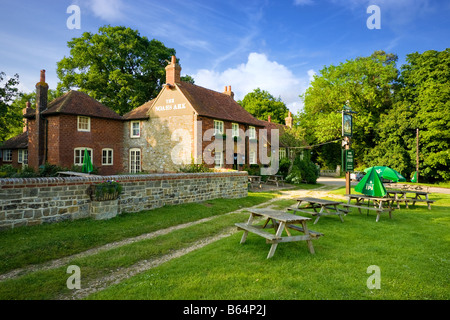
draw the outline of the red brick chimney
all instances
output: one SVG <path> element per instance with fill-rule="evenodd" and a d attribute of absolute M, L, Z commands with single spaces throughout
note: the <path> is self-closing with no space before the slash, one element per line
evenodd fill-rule
<path fill-rule="evenodd" d="M 223 93 L 228 95 L 232 97 L 234 100 L 234 94 L 231 90 L 231 86 L 225 86 L 224 92 Z"/>
<path fill-rule="evenodd" d="M 173 85 L 176 83 L 180 83 L 180 78 L 181 68 L 176 62 L 176 56 L 172 56 L 170 64 L 166 66 L 166 84 Z"/>
<path fill-rule="evenodd" d="M 47 109 L 48 93 L 48 85 L 45 81 L 45 70 L 40 70 L 40 81 L 36 85 L 36 104 L 35 119 L 33 124 L 31 128 L 30 128 L 28 145 L 29 155 L 29 166 L 35 169 L 38 169 L 40 165 L 45 164 L 46 142 L 46 122 L 41 113 Z"/>
<path fill-rule="evenodd" d="M 26 103 L 26 108 L 22 109 L 23 116 L 24 115 L 26 115 L 31 109 L 31 104 L 28 100 Z M 28 130 L 28 122 L 27 118 L 24 118 L 23 121 L 24 126 L 23 127 L 23 132 L 27 132 Z"/>

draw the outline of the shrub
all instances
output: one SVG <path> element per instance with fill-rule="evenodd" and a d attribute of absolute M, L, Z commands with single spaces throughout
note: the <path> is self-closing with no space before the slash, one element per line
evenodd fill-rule
<path fill-rule="evenodd" d="M 206 166 L 207 165 L 203 163 L 199 164 L 192 163 L 188 165 L 186 165 L 184 166 L 179 169 L 179 172 L 188 173 L 195 173 L 208 172 L 212 172 L 212 170 Z"/>
<path fill-rule="evenodd" d="M 0 177 L 4 178 L 8 178 L 13 176 L 13 175 L 17 174 L 18 170 L 11 165 L 9 164 L 5 165 L 2 165 L 0 168 Z"/>
<path fill-rule="evenodd" d="M 305 182 L 309 184 L 315 184 L 319 176 L 319 172 L 315 164 L 307 158 L 302 160 L 298 155 L 294 161 L 292 170 L 290 174 L 286 177 L 286 181 L 292 183 L 298 183 Z"/>
<path fill-rule="evenodd" d="M 282 158 L 279 163 L 279 167 L 278 174 L 283 176 L 285 178 L 287 177 L 289 169 L 291 163 L 289 159 L 287 158 Z"/>

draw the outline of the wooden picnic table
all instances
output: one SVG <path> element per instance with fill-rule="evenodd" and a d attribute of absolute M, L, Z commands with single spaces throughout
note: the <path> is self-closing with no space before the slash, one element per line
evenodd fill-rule
<path fill-rule="evenodd" d="M 357 194 L 347 194 L 345 195 L 348 199 L 347 204 L 342 204 L 345 208 L 354 207 L 358 208 L 358 209 L 361 214 L 361 209 L 363 208 L 368 210 L 367 213 L 368 214 L 370 210 L 376 211 L 377 215 L 376 222 L 378 222 L 380 217 L 381 213 L 388 212 L 391 219 L 392 217 L 391 212 L 395 209 L 391 207 L 391 202 L 393 203 L 394 199 L 386 197 L 375 197 Z M 351 204 L 351 200 L 356 200 L 356 204 Z M 367 207 L 363 207 L 364 204 L 367 204 Z M 370 202 L 373 202 L 371 207 Z"/>
<path fill-rule="evenodd" d="M 249 232 L 256 234 L 266 239 L 266 242 L 272 244 L 268 254 L 267 259 L 271 258 L 274 254 L 278 244 L 283 242 L 306 241 L 311 254 L 315 253 L 311 239 L 312 240 L 324 235 L 322 233 L 316 232 L 308 229 L 306 222 L 312 219 L 288 213 L 270 209 L 249 209 L 250 215 L 247 223 L 235 223 L 239 230 L 245 230 L 240 242 L 242 245 L 246 240 Z M 263 225 L 259 225 L 255 224 L 255 217 L 262 217 L 266 220 Z M 292 235 L 290 229 L 302 232 L 305 235 Z M 275 234 L 265 231 L 268 228 L 274 228 Z M 283 231 L 286 231 L 287 236 L 283 236 Z M 268 224 L 272 221 L 271 225 Z"/>
<path fill-rule="evenodd" d="M 278 188 L 280 182 L 284 187 L 284 180 L 282 175 L 268 175 L 266 182 L 267 185 L 270 181 L 271 182 L 277 185 Z"/>
<path fill-rule="evenodd" d="M 387 193 L 386 196 L 392 198 L 397 204 L 397 208 L 400 209 L 400 202 L 404 202 L 407 209 L 408 208 L 409 208 L 408 202 L 412 202 L 414 206 L 416 202 L 426 202 L 429 210 L 431 210 L 431 203 L 435 202 L 434 201 L 429 199 L 429 192 L 414 190 L 400 190 L 386 189 Z M 413 194 L 415 195 L 411 197 L 407 197 L 407 194 Z"/>
<path fill-rule="evenodd" d="M 261 176 L 253 175 L 249 175 L 248 178 L 248 182 L 249 182 L 251 187 L 255 186 L 253 185 L 259 186 L 260 190 L 262 187 L 261 180 Z"/>
<path fill-rule="evenodd" d="M 307 197 L 297 198 L 298 203 L 296 208 L 287 209 L 292 211 L 297 212 L 307 213 L 317 217 L 313 224 L 317 223 L 321 216 L 332 215 L 338 215 L 341 221 L 344 222 L 342 215 L 347 213 L 347 211 L 339 208 L 337 206 L 343 204 L 340 202 L 329 200 L 317 198 Z M 307 205 L 302 207 L 302 203 L 307 203 Z M 304 209 L 313 209 L 313 211 L 308 211 Z M 321 209 L 318 212 L 317 209 Z"/>

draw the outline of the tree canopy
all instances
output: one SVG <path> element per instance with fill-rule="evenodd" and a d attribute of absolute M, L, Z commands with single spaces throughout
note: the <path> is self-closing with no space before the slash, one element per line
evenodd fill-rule
<path fill-rule="evenodd" d="M 342 116 L 340 112 L 348 101 L 352 110 L 358 113 L 353 119 L 353 133 L 352 146 L 355 150 L 355 158 L 360 163 L 364 163 L 364 154 L 376 145 L 376 126 L 382 114 L 392 106 L 394 97 L 393 93 L 398 75 L 396 67 L 397 56 L 393 54 L 388 54 L 383 51 L 377 51 L 368 57 L 360 57 L 347 61 L 336 66 L 331 65 L 320 70 L 302 97 L 304 101 L 304 109 L 299 116 L 300 125 L 307 130 L 306 138 L 310 145 L 333 141 L 341 137 Z M 333 167 L 341 163 L 340 154 L 340 142 L 320 148 L 315 156 L 320 158 L 323 166 Z"/>
<path fill-rule="evenodd" d="M 0 72 L 0 142 L 7 140 L 15 134 L 18 128 L 22 128 L 22 108 L 16 106 L 12 104 L 18 93 L 17 86 L 19 82 L 19 77 L 17 74 L 7 80 L 5 79 L 6 75 L 4 72 Z"/>
<path fill-rule="evenodd" d="M 284 124 L 289 111 L 284 102 L 282 102 L 280 98 L 275 98 L 268 92 L 257 87 L 254 91 L 249 93 L 244 97 L 242 101 L 237 101 L 242 107 L 258 119 L 267 121 L 270 114 L 272 122 L 277 123 Z"/>
<path fill-rule="evenodd" d="M 450 180 L 450 48 L 441 52 L 430 50 L 421 54 L 415 53 L 407 55 L 407 64 L 402 66 L 398 89 L 396 91 L 396 103 L 393 108 L 383 115 L 378 127 L 378 143 L 374 150 L 373 156 L 367 156 L 371 164 L 380 162 L 398 169 L 409 176 L 416 170 L 416 129 L 419 129 L 419 169 L 420 175 L 425 181 Z"/>
<path fill-rule="evenodd" d="M 305 137 L 310 145 L 341 139 L 341 111 L 347 99 L 352 110 L 358 112 L 353 118 L 353 127 L 352 147 L 355 151 L 355 160 L 358 168 L 364 168 L 376 165 L 390 166 L 409 178 L 416 169 L 416 129 L 419 129 L 419 169 L 421 181 L 450 180 L 450 48 L 440 52 L 432 50 L 421 53 L 412 53 L 407 55 L 407 63 L 398 71 L 395 65 L 397 59 L 396 55 L 378 51 L 368 57 L 362 57 L 347 61 L 336 66 L 331 65 L 321 70 L 303 96 L 305 107 L 299 115 L 299 125 L 305 129 Z M 341 163 L 340 155 L 341 143 L 325 144 L 316 150 L 313 160 L 324 166 L 332 168 Z"/>
<path fill-rule="evenodd" d="M 173 54 L 175 56 L 175 49 L 165 47 L 163 43 L 155 39 L 151 40 L 144 36 L 140 35 L 138 31 L 121 26 L 102 26 L 96 34 L 86 32 L 80 37 L 74 38 L 67 43 L 70 50 L 70 56 L 64 58 L 57 63 L 57 74 L 60 81 L 58 85 L 58 91 L 64 92 L 72 89 L 76 89 L 85 92 L 95 99 L 121 114 L 125 113 L 156 97 L 165 82 L 165 67 Z"/>

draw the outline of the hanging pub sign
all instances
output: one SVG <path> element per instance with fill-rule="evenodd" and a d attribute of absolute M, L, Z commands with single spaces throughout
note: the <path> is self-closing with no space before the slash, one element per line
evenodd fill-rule
<path fill-rule="evenodd" d="M 352 115 L 350 114 L 345 113 L 345 110 L 342 114 L 342 136 L 352 137 L 352 132 L 353 126 L 352 119 Z"/>

